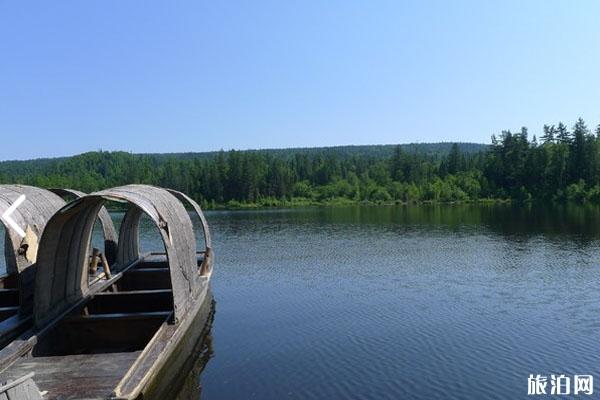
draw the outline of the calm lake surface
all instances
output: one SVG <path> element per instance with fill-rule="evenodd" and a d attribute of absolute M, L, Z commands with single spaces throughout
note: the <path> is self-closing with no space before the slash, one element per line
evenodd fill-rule
<path fill-rule="evenodd" d="M 539 209 L 535 207 L 485 206 L 454 206 L 325 208 L 321 209 L 209 213 L 217 257 L 213 287 L 217 304 L 213 332 L 215 353 L 201 377 L 203 399 L 436 399 L 527 398 L 527 376 L 538 373 L 593 374 L 600 380 L 600 211 L 596 208 Z"/>
<path fill-rule="evenodd" d="M 591 207 L 544 208 L 532 207 L 459 205 L 455 206 L 364 207 L 225 212 L 207 212 L 217 256 L 212 286 L 216 302 L 216 314 L 212 332 L 212 357 L 201 374 L 202 399 L 461 399 L 487 399 L 526 398 L 528 374 L 591 374 L 600 380 L 600 209 Z M 158 244 L 149 226 L 141 240 L 145 251 Z"/>

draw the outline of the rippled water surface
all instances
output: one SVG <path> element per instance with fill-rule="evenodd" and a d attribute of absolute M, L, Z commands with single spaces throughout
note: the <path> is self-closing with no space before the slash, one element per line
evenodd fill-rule
<path fill-rule="evenodd" d="M 213 356 L 200 376 L 202 399 L 439 399 L 526 398 L 528 374 L 593 374 L 600 381 L 600 211 L 596 208 L 553 208 L 466 205 L 462 206 L 378 207 L 331 208 L 207 213 L 213 236 L 216 258 L 213 290 L 217 305 L 212 334 Z M 142 248 L 156 244 L 150 231 L 142 236 Z"/>
<path fill-rule="evenodd" d="M 439 399 L 526 398 L 529 373 L 595 374 L 600 380 L 600 215 L 597 209 L 583 208 L 552 209 L 470 206 L 290 210 L 255 212 L 221 212 L 209 214 L 218 256 L 213 284 L 218 307 L 214 327 L 214 355 L 201 378 L 204 399 L 410 399 Z"/>

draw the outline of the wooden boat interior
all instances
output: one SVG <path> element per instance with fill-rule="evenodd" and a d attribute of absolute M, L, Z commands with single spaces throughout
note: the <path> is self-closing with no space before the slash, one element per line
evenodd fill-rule
<path fill-rule="evenodd" d="M 165 253 L 148 253 L 139 261 L 124 270 L 114 282 L 103 290 L 91 296 L 72 310 L 69 314 L 49 330 L 33 349 L 32 356 L 57 356 L 71 354 L 87 354 L 129 352 L 142 350 L 162 324 L 169 321 L 173 315 L 174 303 L 168 263 Z M 197 265 L 201 266 L 203 262 L 202 254 L 199 254 Z"/>
<path fill-rule="evenodd" d="M 179 327 L 190 325 L 193 315 L 207 300 L 208 282 L 212 273 L 212 256 L 211 241 L 206 221 L 198 205 L 182 193 L 139 185 L 131 185 L 84 196 L 66 206 L 50 220 L 40 243 L 34 301 L 34 327 L 0 352 L 0 379 L 13 379 L 29 372 L 35 372 L 35 381 L 41 390 L 47 390 L 51 399 L 100 398 L 107 398 L 114 395 L 120 398 L 135 398 L 154 376 L 157 368 L 185 332 Z M 92 283 L 86 277 L 90 254 L 91 231 L 95 218 L 106 200 L 128 200 L 130 205 L 121 223 L 112 274 L 103 276 Z M 139 235 L 139 220 L 144 213 L 150 216 L 164 245 L 163 251 L 140 254 Z M 185 207 L 186 202 L 201 218 L 205 247 L 203 251 L 197 252 L 192 223 Z"/>
<path fill-rule="evenodd" d="M 5 208 L 13 204 L 21 195 L 25 195 L 25 201 L 14 210 L 13 217 L 19 226 L 31 230 L 25 238 L 18 237 L 2 220 L 2 228 L 4 232 L 6 273 L 0 277 L 0 347 L 6 344 L 30 325 L 32 320 L 31 315 L 33 304 L 33 300 L 38 242 L 49 219 L 60 209 L 66 205 L 66 201 L 82 197 L 84 193 L 68 189 L 52 189 L 48 190 L 22 185 L 0 185 L 0 203 Z M 109 264 L 114 263 L 116 257 L 117 241 L 117 235 L 108 211 L 103 206 L 98 215 L 98 222 L 102 229 L 104 253 Z M 101 268 L 89 277 L 91 284 L 103 277 L 105 268 Z"/>

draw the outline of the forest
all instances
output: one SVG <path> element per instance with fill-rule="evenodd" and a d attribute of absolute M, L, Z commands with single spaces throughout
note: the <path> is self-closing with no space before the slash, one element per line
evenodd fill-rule
<path fill-rule="evenodd" d="M 44 187 L 69 187 L 87 192 L 130 183 L 141 183 L 173 188 L 189 194 L 207 208 L 310 205 L 316 204 L 454 202 L 475 201 L 504 201 L 527 202 L 539 200 L 559 202 L 600 203 L 600 125 L 592 132 L 581 118 L 572 127 L 559 123 L 544 126 L 538 138 L 534 134 L 530 139 L 528 129 L 524 127 L 518 132 L 505 131 L 493 136 L 491 146 L 468 143 L 453 143 L 385 146 L 352 146 L 328 148 L 213 152 L 209 153 L 153 154 L 97 151 L 64 158 L 0 162 L 0 183 L 21 183 Z"/>

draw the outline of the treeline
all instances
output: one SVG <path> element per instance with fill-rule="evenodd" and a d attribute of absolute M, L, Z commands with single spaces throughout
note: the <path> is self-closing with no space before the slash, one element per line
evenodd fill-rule
<path fill-rule="evenodd" d="M 381 149 L 373 153 L 347 150 L 309 151 L 280 150 L 276 152 L 262 151 L 230 151 L 198 156 L 189 153 L 184 155 L 138 155 L 122 152 L 92 152 L 69 158 L 0 163 L 0 183 L 21 183 L 45 187 L 69 187 L 88 192 L 129 183 L 142 183 L 174 188 L 188 193 L 206 207 L 262 205 L 278 205 L 363 202 L 445 202 L 490 199 L 513 199 L 519 201 L 538 199 L 559 201 L 600 202 L 600 126 L 593 134 L 580 118 L 570 130 L 562 123 L 545 126 L 539 141 L 534 135 L 530 140 L 526 127 L 516 133 L 506 131 L 492 138 L 492 145 L 455 144 L 447 147 L 449 151 L 421 151 L 396 145 L 384 156 Z"/>
<path fill-rule="evenodd" d="M 529 141 L 527 128 L 522 128 L 519 133 L 504 132 L 498 137 L 492 137 L 492 147 L 485 157 L 483 175 L 489 185 L 486 192 L 495 197 L 508 197 L 523 201 L 538 199 L 559 201 L 600 202 L 600 124 L 592 133 L 581 117 L 571 129 L 561 122 L 555 125 L 545 125 L 539 142 L 535 135 Z"/>

